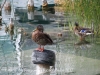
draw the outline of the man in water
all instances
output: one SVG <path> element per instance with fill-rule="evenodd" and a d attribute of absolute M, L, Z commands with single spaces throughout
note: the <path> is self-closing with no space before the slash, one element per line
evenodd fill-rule
<path fill-rule="evenodd" d="M 78 23 L 75 22 L 75 24 L 74 31 L 76 35 L 80 38 L 80 42 L 76 44 L 90 43 L 85 40 L 85 36 L 88 34 L 86 33 L 91 34 L 93 32 L 90 28 L 86 28 L 80 27 Z"/>

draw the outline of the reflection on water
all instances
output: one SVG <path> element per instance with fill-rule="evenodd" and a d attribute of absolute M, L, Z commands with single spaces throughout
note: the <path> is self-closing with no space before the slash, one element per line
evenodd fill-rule
<path fill-rule="evenodd" d="M 22 68 L 22 62 L 21 64 L 22 60 L 21 57 L 22 55 L 20 47 L 21 35 L 22 34 L 18 34 L 17 38 L 16 39 L 15 44 L 16 48 L 15 46 L 16 50 L 16 52 L 17 56 L 16 59 L 17 57 L 18 69 L 21 70 Z M 19 75 L 20 75 L 20 74 L 19 73 Z"/>
<path fill-rule="evenodd" d="M 63 31 L 63 27 L 53 27 L 58 24 L 55 23 L 53 21 L 52 23 L 44 25 L 45 31 L 49 33 L 49 34 L 52 33 L 51 35 L 54 40 L 58 41 L 64 39 L 64 41 L 59 42 L 54 45 L 47 46 L 44 48 L 52 50 L 56 53 L 56 65 L 55 71 L 51 71 L 51 75 L 95 75 L 100 73 L 100 53 L 99 49 L 100 47 L 92 42 L 91 44 L 75 46 L 74 43 L 76 42 L 76 38 L 74 37 L 73 33 L 67 32 L 67 31 L 62 35 L 61 39 L 57 39 L 56 34 L 57 33 Z M 0 66 L 0 75 L 35 75 L 36 73 L 36 65 L 34 65 L 31 61 L 31 55 L 33 51 L 37 46 L 37 44 L 32 41 L 30 37 L 31 37 L 31 33 L 33 30 L 37 25 L 38 24 L 20 23 L 16 20 L 14 21 L 15 27 L 15 29 L 14 40 L 10 40 L 10 35 L 5 33 L 5 27 L 9 22 L 9 18 L 11 18 L 11 15 L 5 14 L 3 10 L 3 23 L 4 23 L 1 30 L 0 31 Z M 18 29 L 21 29 L 25 32 L 23 33 L 19 32 Z M 90 38 L 91 40 L 93 39 L 91 38 Z"/>

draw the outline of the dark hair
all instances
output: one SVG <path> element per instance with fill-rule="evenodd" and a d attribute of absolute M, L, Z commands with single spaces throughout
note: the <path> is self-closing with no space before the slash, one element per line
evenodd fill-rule
<path fill-rule="evenodd" d="M 44 31 L 44 27 L 42 25 L 38 25 L 37 28 L 38 30 L 43 32 Z"/>
<path fill-rule="evenodd" d="M 75 21 L 75 26 L 79 26 L 80 25 L 76 22 Z"/>

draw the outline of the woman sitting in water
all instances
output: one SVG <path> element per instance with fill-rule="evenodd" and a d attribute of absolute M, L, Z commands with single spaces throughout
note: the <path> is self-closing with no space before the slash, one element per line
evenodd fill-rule
<path fill-rule="evenodd" d="M 77 36 L 79 36 L 80 40 L 81 41 L 77 44 L 90 43 L 85 40 L 85 36 L 92 33 L 94 31 L 90 30 L 92 29 L 80 27 L 78 23 L 75 22 L 75 24 L 74 31 Z"/>

